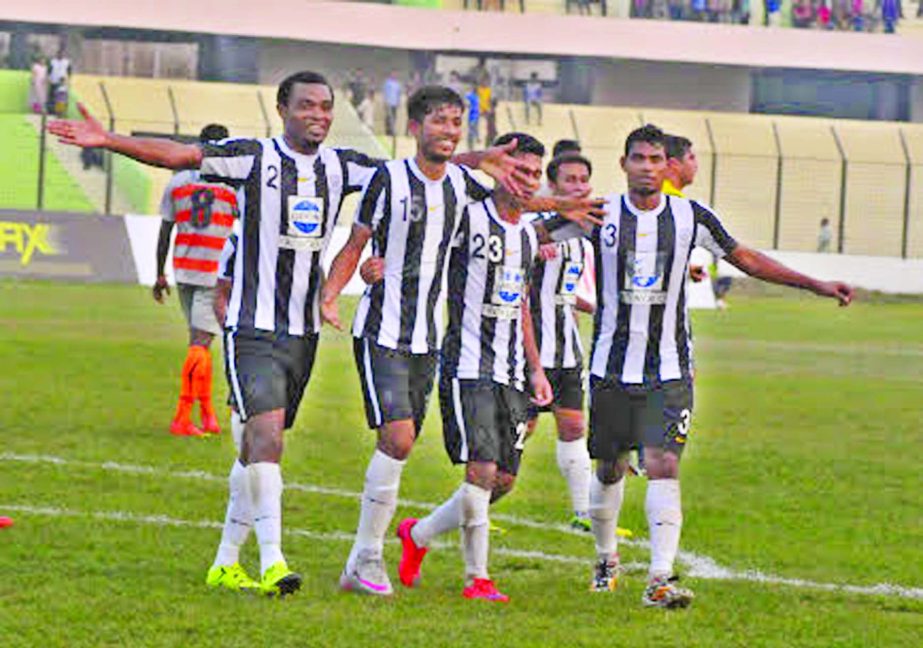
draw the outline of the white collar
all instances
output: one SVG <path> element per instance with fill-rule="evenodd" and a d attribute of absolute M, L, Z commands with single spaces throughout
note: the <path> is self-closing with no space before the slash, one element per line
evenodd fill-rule
<path fill-rule="evenodd" d="M 656 207 L 647 211 L 637 208 L 631 201 L 627 193 L 623 195 L 624 203 L 629 211 L 630 212 L 637 217 L 654 217 L 659 216 L 666 206 L 667 198 L 665 194 L 661 193 L 660 196 L 660 201 Z"/>

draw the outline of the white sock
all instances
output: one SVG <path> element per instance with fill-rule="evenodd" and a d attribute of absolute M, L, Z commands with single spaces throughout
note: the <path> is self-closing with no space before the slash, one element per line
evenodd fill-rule
<path fill-rule="evenodd" d="M 239 561 L 240 547 L 246 542 L 253 524 L 253 517 L 251 512 L 250 497 L 247 491 L 247 468 L 241 464 L 239 460 L 235 460 L 230 472 L 228 481 L 229 489 L 229 494 L 225 520 L 221 539 L 214 563 L 215 566 L 229 566 Z"/>
<path fill-rule="evenodd" d="M 598 560 L 611 560 L 617 553 L 617 540 L 616 531 L 618 519 L 624 495 L 625 483 L 624 475 L 616 484 L 605 484 L 600 481 L 597 475 L 592 474 L 589 499 L 589 509 Z"/>
<path fill-rule="evenodd" d="M 281 549 L 281 510 L 282 478 L 279 464 L 267 462 L 249 464 L 246 469 L 253 515 L 253 522 L 260 549 L 261 573 L 265 572 L 271 565 L 284 559 Z"/>
<path fill-rule="evenodd" d="M 241 448 L 245 425 L 241 419 L 239 413 L 232 410 L 230 419 L 231 425 L 232 439 L 239 454 Z"/>
<path fill-rule="evenodd" d="M 462 536 L 467 581 L 477 578 L 489 579 L 487 568 L 489 545 L 489 521 L 488 512 L 490 504 L 491 491 L 482 488 L 473 484 L 465 483 L 462 488 Z"/>
<path fill-rule="evenodd" d="M 648 482 L 645 506 L 649 527 L 651 550 L 650 576 L 670 576 L 673 572 L 673 565 L 678 549 L 683 518 L 682 514 L 680 485 L 678 479 L 656 479 Z"/>
<path fill-rule="evenodd" d="M 591 462 L 587 448 L 586 439 L 582 438 L 574 441 L 557 441 L 556 450 L 557 463 L 560 471 L 567 483 L 571 496 L 574 514 L 586 515 L 589 508 L 589 498 L 590 480 L 592 471 Z"/>
<path fill-rule="evenodd" d="M 417 545 L 423 547 L 427 546 L 434 537 L 460 527 L 461 523 L 462 505 L 465 489 L 464 484 L 454 492 L 452 496 L 427 516 L 419 520 L 413 527 L 411 531 L 412 538 Z"/>
<path fill-rule="evenodd" d="M 346 565 L 351 567 L 359 553 L 364 550 L 370 550 L 380 555 L 383 550 L 384 537 L 396 510 L 398 493 L 402 471 L 406 462 L 397 460 L 376 449 L 368 465 L 361 505 L 360 518 L 353 547 Z"/>

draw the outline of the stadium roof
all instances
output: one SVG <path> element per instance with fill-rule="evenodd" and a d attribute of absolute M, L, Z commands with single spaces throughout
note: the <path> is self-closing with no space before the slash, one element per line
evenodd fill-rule
<path fill-rule="evenodd" d="M 294 0 L 159 0 L 150 3 L 133 0 L 35 0 L 2 4 L 0 20 L 80 26 L 114 27 L 274 38 L 407 49 L 468 52 L 505 52 L 521 54 L 579 56 L 756 67 L 775 67 L 923 75 L 923 40 L 893 35 L 733 26 L 664 21 L 613 19 L 594 17 L 452 11 L 408 8 L 367 3 Z"/>

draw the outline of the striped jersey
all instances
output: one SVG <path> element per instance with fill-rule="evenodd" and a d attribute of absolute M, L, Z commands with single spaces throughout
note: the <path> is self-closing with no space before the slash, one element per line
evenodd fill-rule
<path fill-rule="evenodd" d="M 625 195 L 609 195 L 603 225 L 594 227 L 590 236 L 595 256 L 597 306 L 589 371 L 596 377 L 614 379 L 623 384 L 640 386 L 645 389 L 656 388 L 666 381 L 692 379 L 692 339 L 686 299 L 689 256 L 694 246 L 702 246 L 720 258 L 734 251 L 737 244 L 710 209 L 695 201 L 662 194 L 658 208 L 648 211 L 638 210 Z M 556 231 L 553 238 L 560 238 L 561 231 Z"/>
<path fill-rule="evenodd" d="M 557 256 L 548 260 L 538 258 L 533 272 L 530 290 L 530 305 L 537 343 L 543 367 L 549 369 L 569 369 L 582 367 L 583 349 L 574 312 L 577 288 L 586 266 L 587 252 L 581 239 L 575 238 L 555 243 Z M 531 215 L 531 219 L 550 220 L 551 214 Z"/>
<path fill-rule="evenodd" d="M 360 203 L 354 222 L 372 229 L 372 254 L 384 260 L 384 279 L 367 287 L 360 299 L 352 329 L 354 337 L 366 338 L 386 348 L 414 354 L 432 353 L 439 349 L 442 332 L 442 302 L 444 291 L 444 275 L 451 243 L 455 237 L 464 209 L 469 202 L 486 198 L 489 193 L 462 167 L 449 163 L 443 179 L 433 181 L 424 175 L 413 159 L 389 161 L 371 179 Z"/>
<path fill-rule="evenodd" d="M 185 170 L 174 174 L 164 191 L 160 208 L 162 219 L 176 223 L 177 233 L 174 241 L 173 264 L 176 282 L 207 287 L 215 286 L 220 256 L 225 242 L 231 231 L 238 211 L 235 191 L 226 185 L 204 182 L 197 170 Z"/>
<path fill-rule="evenodd" d="M 228 237 L 222 250 L 219 262 L 219 266 L 217 280 L 223 280 L 232 281 L 239 237 L 237 233 L 233 233 Z"/>
<path fill-rule="evenodd" d="M 281 137 L 261 139 L 237 139 L 203 145 L 204 158 L 200 168 L 203 178 L 237 186 L 242 227 L 234 262 L 233 285 L 229 301 L 226 327 L 247 330 L 255 329 L 300 336 L 320 332 L 319 295 L 323 274 L 321 260 L 329 241 L 345 196 L 363 188 L 380 162 L 356 151 L 321 146 L 313 156 L 293 151 Z"/>
<path fill-rule="evenodd" d="M 525 219 L 515 224 L 499 219 L 493 199 L 488 199 L 469 206 L 465 211 L 451 254 L 448 279 L 448 301 L 449 321 L 442 350 L 441 365 L 444 375 L 450 378 L 491 380 L 523 390 L 525 386 L 525 363 L 521 309 L 523 300 L 528 298 L 528 287 L 538 247 L 535 229 Z"/>

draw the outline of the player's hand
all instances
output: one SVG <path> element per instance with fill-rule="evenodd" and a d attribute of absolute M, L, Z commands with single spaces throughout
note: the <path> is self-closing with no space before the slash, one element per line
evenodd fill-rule
<path fill-rule="evenodd" d="M 542 260 L 547 261 L 551 260 L 557 257 L 558 252 L 558 248 L 557 244 L 553 243 L 549 243 L 543 244 L 539 247 L 539 256 Z"/>
<path fill-rule="evenodd" d="M 553 390 L 543 370 L 539 369 L 531 373 L 531 379 L 533 394 L 531 400 L 535 405 L 543 407 L 550 404 L 553 399 Z"/>
<path fill-rule="evenodd" d="M 320 305 L 320 311 L 322 322 L 331 326 L 338 330 L 342 330 L 342 326 L 339 317 L 337 300 L 331 300 L 329 301 L 322 301 Z"/>
<path fill-rule="evenodd" d="M 477 168 L 486 173 L 496 180 L 498 184 L 511 194 L 520 198 L 527 198 L 534 190 L 535 180 L 522 170 L 519 160 L 512 155 L 517 145 L 517 140 L 513 139 L 506 144 L 485 149 L 484 155 Z"/>
<path fill-rule="evenodd" d="M 705 267 L 700 265 L 689 265 L 689 277 L 694 283 L 698 283 L 702 281 L 707 277 L 708 277 L 708 273 Z"/>
<path fill-rule="evenodd" d="M 366 284 L 371 285 L 375 284 L 384 279 L 384 270 L 385 264 L 382 258 L 373 256 L 367 259 L 360 267 L 360 275 L 362 279 Z"/>
<path fill-rule="evenodd" d="M 589 231 L 593 225 L 602 225 L 606 212 L 605 207 L 607 200 L 600 198 L 571 198 L 556 198 L 556 210 L 564 218 L 581 226 L 585 231 Z"/>
<path fill-rule="evenodd" d="M 153 298 L 159 303 L 163 303 L 164 299 L 164 293 L 169 296 L 170 292 L 170 288 L 167 279 L 164 275 L 160 275 L 156 279 L 152 289 Z"/>
<path fill-rule="evenodd" d="M 840 306 L 848 306 L 854 298 L 854 288 L 842 282 L 831 281 L 829 282 L 819 282 L 814 292 L 820 296 L 831 297 L 837 299 Z"/>
<path fill-rule="evenodd" d="M 108 134 L 99 121 L 92 117 L 84 105 L 78 102 L 77 107 L 83 118 L 82 120 L 53 120 L 47 126 L 47 130 L 58 138 L 61 143 L 83 147 L 105 147 L 108 138 Z"/>

